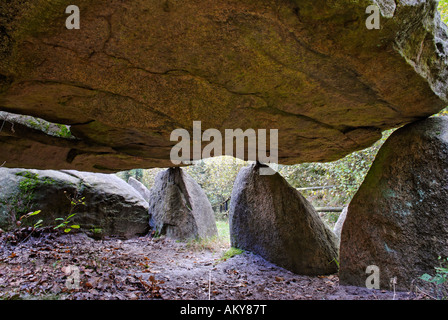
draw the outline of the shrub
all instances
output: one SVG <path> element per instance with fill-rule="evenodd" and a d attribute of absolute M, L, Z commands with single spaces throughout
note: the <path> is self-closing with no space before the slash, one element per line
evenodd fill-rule
<path fill-rule="evenodd" d="M 438 299 L 448 299 L 448 289 L 447 285 L 448 277 L 448 258 L 443 259 L 439 256 L 438 258 L 440 262 L 439 267 L 435 267 L 435 274 L 436 275 L 432 276 L 426 273 L 422 275 L 419 279 L 425 281 L 434 285 L 434 294 L 433 298 Z"/>

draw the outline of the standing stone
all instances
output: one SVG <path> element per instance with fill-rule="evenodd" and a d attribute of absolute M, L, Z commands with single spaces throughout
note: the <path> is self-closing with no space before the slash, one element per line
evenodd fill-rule
<path fill-rule="evenodd" d="M 380 272 L 380 287 L 386 289 L 390 289 L 390 280 L 395 277 L 397 281 L 396 288 L 400 290 L 410 290 L 413 284 L 424 273 L 434 274 L 434 267 L 438 265 L 437 256 L 447 257 L 448 251 L 448 119 L 444 117 L 433 117 L 406 126 L 395 131 L 381 148 L 362 185 L 350 203 L 346 219 L 342 231 L 340 253 L 340 283 L 361 286 L 365 286 L 367 276 L 366 271 L 367 266 L 374 265 L 378 267 Z"/>
<path fill-rule="evenodd" d="M 206 238 L 218 235 L 213 209 L 206 195 L 196 181 L 187 174 L 180 168 L 170 168 L 159 173 L 156 177 L 154 185 L 149 192 L 151 192 L 149 202 L 150 226 L 160 235 L 165 235 L 171 238 L 183 240 L 195 238 Z"/>
<path fill-rule="evenodd" d="M 325 225 L 309 202 L 283 178 L 277 173 L 270 175 L 259 175 L 259 169 L 262 165 L 257 163 L 241 169 L 235 181 L 230 206 L 230 233 L 232 246 L 253 252 L 278 265 L 298 274 L 311 275 L 331 274 L 337 272 L 336 260 L 338 256 L 337 240 L 334 234 Z"/>
<path fill-rule="evenodd" d="M 128 184 L 132 186 L 145 200 L 149 202 L 150 192 L 143 183 L 132 177 L 129 177 L 128 182 Z"/>
<path fill-rule="evenodd" d="M 345 206 L 342 211 L 338 218 L 338 219 L 333 229 L 333 231 L 338 238 L 340 238 L 342 230 L 343 225 L 346 218 L 348 208 L 349 207 Z"/>

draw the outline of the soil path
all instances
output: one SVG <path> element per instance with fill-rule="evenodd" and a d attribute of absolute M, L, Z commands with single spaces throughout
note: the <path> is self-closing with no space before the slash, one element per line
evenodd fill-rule
<path fill-rule="evenodd" d="M 226 260 L 222 259 L 224 252 L 229 248 L 221 247 L 212 251 L 193 249 L 187 244 L 167 239 L 154 239 L 147 237 L 128 240 L 93 240 L 81 234 L 57 236 L 53 234 L 44 234 L 37 238 L 31 238 L 21 244 L 13 245 L 7 243 L 4 236 L 0 238 L 0 299 L 114 299 L 131 300 L 135 299 L 198 300 L 218 299 L 223 300 L 329 300 L 341 299 L 345 300 L 422 299 L 423 297 L 413 293 L 378 290 L 339 285 L 337 275 L 314 277 L 297 275 L 276 266 L 253 254 L 245 252 Z"/>

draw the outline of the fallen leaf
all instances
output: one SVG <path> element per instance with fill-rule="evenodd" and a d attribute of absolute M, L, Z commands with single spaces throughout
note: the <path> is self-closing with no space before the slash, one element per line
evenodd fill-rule
<path fill-rule="evenodd" d="M 276 276 L 275 279 L 275 281 L 279 282 L 285 280 L 283 279 L 285 278 Z"/>
<path fill-rule="evenodd" d="M 156 270 L 148 269 L 148 272 L 156 274 L 160 273 L 162 271 Z"/>

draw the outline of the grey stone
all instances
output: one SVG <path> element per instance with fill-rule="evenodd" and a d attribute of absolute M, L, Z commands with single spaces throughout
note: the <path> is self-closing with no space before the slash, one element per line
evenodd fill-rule
<path fill-rule="evenodd" d="M 94 236 L 112 236 L 127 238 L 145 234 L 149 231 L 148 223 L 149 219 L 147 202 L 142 198 L 138 192 L 124 181 L 113 174 L 105 174 L 82 172 L 71 170 L 64 171 L 48 170 L 33 170 L 0 168 L 0 228 L 11 229 L 14 225 L 15 219 L 22 215 L 32 211 L 41 210 L 40 214 L 26 223 L 31 223 L 38 219 L 44 219 L 44 225 L 56 225 L 55 218 L 64 218 L 69 215 L 71 204 L 70 198 L 84 199 L 85 205 L 79 205 L 72 211 L 76 214 L 72 219 L 73 224 L 79 224 L 82 231 Z"/>
<path fill-rule="evenodd" d="M 150 193 L 150 192 L 143 183 L 132 177 L 131 176 L 128 180 L 128 184 L 132 186 L 146 201 L 149 201 Z"/>
<path fill-rule="evenodd" d="M 213 210 L 209 201 L 206 195 L 199 185 L 187 174 L 180 168 L 170 168 L 157 174 L 154 185 L 150 190 L 149 209 L 151 227 L 155 230 L 158 235 L 165 235 L 171 238 L 183 240 L 198 238 L 209 238 L 217 235 L 217 228 Z"/>
<path fill-rule="evenodd" d="M 336 235 L 339 239 L 340 238 L 342 230 L 342 228 L 346 218 L 348 207 L 346 207 L 348 206 L 344 207 L 338 218 L 338 219 L 333 229 L 333 231 Z"/>
<path fill-rule="evenodd" d="M 240 170 L 234 184 L 230 207 L 230 233 L 232 246 L 253 252 L 270 261 L 297 274 L 312 275 L 331 274 L 337 272 L 338 247 L 336 237 L 320 218 L 312 206 L 298 191 L 293 188 L 277 173 L 270 175 L 259 175 L 260 164 L 254 164 Z"/>
<path fill-rule="evenodd" d="M 433 117 L 400 128 L 391 135 L 379 151 L 362 185 L 351 201 L 342 230 L 340 249 L 340 283 L 361 286 L 365 286 L 367 266 L 372 265 L 379 267 L 381 288 L 390 289 L 390 279 L 397 277 L 396 289 L 409 290 L 418 282 L 418 278 L 425 273 L 434 274 L 434 267 L 438 266 L 438 256 L 448 257 L 448 119 L 444 117 Z M 427 283 L 420 282 L 420 288 Z"/>

